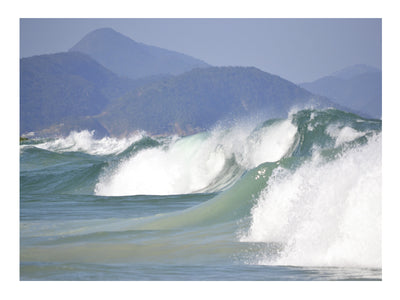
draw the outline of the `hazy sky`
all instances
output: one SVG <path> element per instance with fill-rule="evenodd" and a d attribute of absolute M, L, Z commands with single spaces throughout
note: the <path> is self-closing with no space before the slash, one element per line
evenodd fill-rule
<path fill-rule="evenodd" d="M 382 58 L 382 26 L 381 19 L 20 19 L 20 57 L 28 57 L 34 55 L 66 51 L 92 30 L 104 27 L 110 27 L 136 41 L 183 53 L 195 57 L 215 66 L 254 66 L 264 71 L 278 75 L 296 83 L 311 81 L 348 66 L 356 64 L 365 64 L 381 68 Z"/>

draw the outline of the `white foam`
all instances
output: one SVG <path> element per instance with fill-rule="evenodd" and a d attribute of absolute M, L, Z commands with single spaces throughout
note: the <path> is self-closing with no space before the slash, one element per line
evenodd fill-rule
<path fill-rule="evenodd" d="M 123 151 L 133 143 L 139 140 L 144 136 L 141 132 L 126 138 L 117 138 L 105 137 L 101 139 L 94 139 L 94 131 L 89 132 L 85 130 L 78 132 L 73 131 L 65 138 L 60 138 L 36 145 L 34 146 L 36 147 L 52 151 L 61 152 L 72 152 L 79 151 L 94 155 L 102 155 L 117 154 Z"/>
<path fill-rule="evenodd" d="M 119 166 L 113 171 L 104 174 L 96 186 L 95 193 L 99 195 L 106 195 L 113 196 L 143 194 L 157 194 L 161 195 L 172 194 L 181 194 L 190 193 L 205 188 L 219 173 L 222 169 L 224 165 L 226 157 L 223 151 L 220 147 L 212 147 L 209 140 L 205 139 L 203 135 L 197 135 L 173 141 L 166 150 L 162 147 L 142 150 L 134 156 L 121 162 Z"/>
<path fill-rule="evenodd" d="M 253 132 L 254 126 L 239 124 L 229 130 L 218 128 L 208 134 L 199 134 L 171 141 L 168 147 L 162 147 L 142 150 L 132 157 L 123 161 L 114 169 L 109 169 L 104 172 L 95 188 L 95 194 L 102 195 L 115 196 L 145 194 L 157 194 L 161 195 L 174 194 L 185 194 L 200 191 L 207 191 L 207 187 L 219 176 L 224 168 L 226 160 L 235 157 L 237 163 L 244 169 L 250 169 L 264 162 L 269 162 L 278 160 L 287 153 L 294 140 L 297 130 L 290 120 L 284 120 Z M 226 178 L 232 175 L 223 176 L 226 182 L 231 182 Z"/>
<path fill-rule="evenodd" d="M 354 266 L 381 267 L 381 190 L 382 186 L 381 171 L 381 135 L 373 137 L 368 144 L 357 149 L 351 149 L 336 160 L 324 163 L 318 155 L 295 171 L 280 169 L 276 170 L 270 180 L 267 187 L 260 196 L 257 204 L 252 211 L 252 223 L 250 229 L 241 239 L 242 241 L 265 242 L 277 242 L 284 246 L 279 258 L 274 258 L 268 253 L 261 254 L 261 259 L 257 258 L 259 264 L 270 264 L 312 266 Z"/>

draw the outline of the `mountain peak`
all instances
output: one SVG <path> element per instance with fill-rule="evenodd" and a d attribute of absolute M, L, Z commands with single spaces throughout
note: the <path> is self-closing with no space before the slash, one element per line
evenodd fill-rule
<path fill-rule="evenodd" d="M 120 41 L 124 40 L 127 41 L 136 43 L 135 41 L 117 31 L 112 28 L 106 27 L 102 28 L 96 29 L 87 34 L 75 45 L 69 50 L 72 51 L 77 51 L 73 49 L 76 48 L 82 47 L 82 43 L 87 45 L 94 42 L 101 43 L 103 43 L 107 41 L 107 39 L 116 39 Z"/>
<path fill-rule="evenodd" d="M 99 28 L 91 32 L 92 33 L 98 32 L 109 33 L 107 32 L 114 33 L 119 33 L 112 28 L 108 27 L 102 27 L 104 28 Z"/>
<path fill-rule="evenodd" d="M 132 78 L 133 79 L 155 75 L 164 74 L 170 74 L 177 75 L 195 68 L 202 67 L 207 67 L 208 65 L 202 61 L 180 53 L 156 47 L 143 44 L 135 41 L 111 28 L 99 28 L 89 33 L 68 51 L 76 51 L 84 53 L 90 56 L 104 66 L 120 76 Z"/>

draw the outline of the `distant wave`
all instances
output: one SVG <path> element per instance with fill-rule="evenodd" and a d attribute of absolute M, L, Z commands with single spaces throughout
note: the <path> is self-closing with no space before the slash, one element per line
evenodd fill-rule
<path fill-rule="evenodd" d="M 119 138 L 105 137 L 99 140 L 94 138 L 94 131 L 83 130 L 79 132 L 73 131 L 66 137 L 64 138 L 51 139 L 35 145 L 35 147 L 57 152 L 83 152 L 94 155 L 103 155 L 118 154 L 122 152 L 133 143 L 139 140 L 143 137 L 143 133 L 138 133 L 126 138 Z"/>

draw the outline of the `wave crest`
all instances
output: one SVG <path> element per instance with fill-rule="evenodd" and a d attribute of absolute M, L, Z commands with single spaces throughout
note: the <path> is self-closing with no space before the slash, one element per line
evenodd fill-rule
<path fill-rule="evenodd" d="M 141 139 L 144 135 L 144 133 L 137 133 L 127 138 L 119 138 L 105 137 L 101 139 L 94 139 L 94 131 L 83 130 L 79 132 L 73 131 L 65 138 L 58 138 L 35 145 L 35 147 L 51 151 L 60 152 L 84 152 L 93 155 L 103 155 L 118 154 L 122 152 L 135 142 Z"/>

